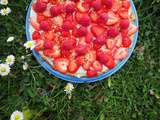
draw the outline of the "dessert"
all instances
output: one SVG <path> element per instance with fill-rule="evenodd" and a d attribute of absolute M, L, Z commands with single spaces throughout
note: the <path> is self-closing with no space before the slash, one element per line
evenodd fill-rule
<path fill-rule="evenodd" d="M 32 5 L 32 11 L 33 13 L 30 18 L 30 23 L 32 39 L 36 42 L 36 47 L 34 48 L 49 65 L 51 65 L 54 70 L 58 71 L 63 74 L 68 74 L 72 76 L 81 77 L 87 77 L 91 78 L 99 75 L 111 69 L 115 68 L 118 62 L 124 60 L 128 55 L 128 50 L 132 45 L 134 33 L 138 31 L 138 27 L 134 25 L 135 16 L 131 8 L 131 4 L 129 0 L 35 0 Z"/>

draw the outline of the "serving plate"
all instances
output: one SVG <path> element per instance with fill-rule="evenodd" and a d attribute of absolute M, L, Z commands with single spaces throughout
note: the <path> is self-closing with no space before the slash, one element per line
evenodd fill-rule
<path fill-rule="evenodd" d="M 38 53 L 34 50 L 32 50 L 33 54 L 42 67 L 46 70 L 51 74 L 63 80 L 64 80 L 75 83 L 87 83 L 99 81 L 104 79 L 110 76 L 120 70 L 128 60 L 130 58 L 133 51 L 136 45 L 138 36 L 138 30 L 134 35 L 132 43 L 132 45 L 128 50 L 128 56 L 124 59 L 121 61 L 117 63 L 116 67 L 112 68 L 114 69 L 109 70 L 106 72 L 96 77 L 90 78 L 86 77 L 80 78 L 68 75 L 63 74 L 53 69 L 52 68 L 47 62 L 42 59 L 39 53 Z M 30 4 L 27 12 L 26 21 L 26 31 L 27 41 L 32 40 L 32 35 L 31 33 L 33 32 L 33 28 L 31 27 L 30 26 L 30 16 L 35 16 L 35 14 L 32 9 L 32 2 L 33 4 L 34 0 L 32 0 Z M 134 14 L 136 18 L 135 22 L 134 20 L 134 25 L 139 26 L 138 22 L 138 18 L 136 9 L 132 0 L 130 0 L 131 4 L 131 7 L 132 11 Z"/>

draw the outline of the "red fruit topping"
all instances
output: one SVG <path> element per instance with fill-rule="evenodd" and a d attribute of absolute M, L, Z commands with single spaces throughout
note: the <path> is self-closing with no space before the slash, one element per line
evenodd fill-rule
<path fill-rule="evenodd" d="M 126 0 L 122 1 L 122 7 L 126 9 L 129 9 L 131 7 L 130 2 L 129 0 Z"/>
<path fill-rule="evenodd" d="M 102 2 L 106 7 L 107 8 L 109 9 L 112 8 L 113 4 L 113 0 L 102 0 Z"/>
<path fill-rule="evenodd" d="M 81 0 L 70 0 L 74 2 L 79 2 Z"/>
<path fill-rule="evenodd" d="M 128 56 L 128 52 L 127 49 L 123 48 L 119 48 L 119 50 L 118 48 L 114 55 L 114 58 L 117 60 L 122 60 Z"/>
<path fill-rule="evenodd" d="M 75 40 L 71 38 L 65 38 L 61 45 L 61 49 L 69 50 L 74 48 L 75 42 Z"/>
<path fill-rule="evenodd" d="M 70 3 L 66 5 L 65 8 L 66 13 L 71 13 L 72 14 L 76 9 L 75 10 L 75 5 L 71 3 Z"/>
<path fill-rule="evenodd" d="M 106 37 L 103 35 L 101 35 L 97 37 L 94 41 L 94 43 L 98 44 L 103 45 L 106 43 Z"/>
<path fill-rule="evenodd" d="M 52 57 L 53 55 L 53 49 L 45 49 L 43 52 L 44 55 L 48 57 Z"/>
<path fill-rule="evenodd" d="M 112 58 L 111 57 L 105 65 L 107 68 L 111 69 L 115 67 L 116 65 L 115 60 Z"/>
<path fill-rule="evenodd" d="M 83 69 L 85 70 L 89 70 L 89 69 L 92 64 L 90 61 L 85 61 L 82 66 Z"/>
<path fill-rule="evenodd" d="M 124 9 L 121 8 L 119 11 L 119 16 L 123 19 L 128 19 L 129 17 L 129 15 L 128 10 Z"/>
<path fill-rule="evenodd" d="M 69 64 L 69 60 L 64 58 L 59 58 L 55 60 L 54 63 L 54 67 L 53 65 L 54 69 L 55 69 L 64 74 L 67 73 L 67 68 Z"/>
<path fill-rule="evenodd" d="M 107 13 L 104 13 L 100 14 L 100 16 L 98 18 L 97 22 L 101 24 L 105 24 L 107 22 L 108 18 L 108 14 Z"/>
<path fill-rule="evenodd" d="M 32 19 L 34 18 L 30 18 L 30 23 L 33 28 L 38 31 L 39 31 L 40 27 L 39 23 L 37 23 L 37 22 Z"/>
<path fill-rule="evenodd" d="M 97 55 L 96 53 L 97 57 L 97 60 L 100 60 L 98 61 L 104 64 L 106 64 L 106 63 L 110 58 L 111 56 L 108 54 L 101 51 L 97 51 Z"/>
<path fill-rule="evenodd" d="M 127 20 L 122 20 L 120 21 L 120 25 L 121 29 L 127 29 L 128 28 L 130 23 L 129 24 L 129 20 L 125 19 Z"/>
<path fill-rule="evenodd" d="M 95 70 L 98 71 L 102 71 L 102 67 L 103 68 L 101 63 L 98 61 L 94 61 L 92 65 Z"/>
<path fill-rule="evenodd" d="M 34 31 L 32 35 L 32 39 L 35 40 L 36 40 L 40 39 L 41 35 L 40 35 L 39 31 Z"/>
<path fill-rule="evenodd" d="M 74 24 L 73 23 L 69 21 L 65 21 L 62 26 L 62 29 L 65 31 L 69 31 L 69 30 L 74 28 Z"/>
<path fill-rule="evenodd" d="M 61 7 L 63 6 L 58 5 L 60 6 L 54 6 L 50 8 L 50 12 L 53 17 L 57 16 L 62 13 L 63 8 Z"/>
<path fill-rule="evenodd" d="M 35 12 L 44 12 L 46 10 L 47 6 L 47 4 L 43 2 L 38 2 L 40 1 L 36 2 L 34 8 Z"/>
<path fill-rule="evenodd" d="M 37 20 L 39 23 L 45 20 L 45 16 L 43 15 L 38 15 L 37 13 Z"/>
<path fill-rule="evenodd" d="M 83 14 L 85 15 L 81 16 L 81 19 L 80 17 L 78 23 L 84 26 L 89 26 L 91 21 L 90 22 L 90 18 L 87 14 Z"/>
<path fill-rule="evenodd" d="M 115 47 L 116 43 L 115 39 L 107 39 L 107 44 L 106 44 L 108 49 L 111 49 Z"/>
<path fill-rule="evenodd" d="M 117 15 L 111 11 L 110 11 L 106 14 L 108 14 L 108 19 L 106 23 L 108 25 L 113 25 L 119 22 L 119 19 Z"/>
<path fill-rule="evenodd" d="M 96 37 L 99 36 L 104 33 L 105 29 L 103 27 L 96 25 L 95 25 L 91 27 L 91 31 Z"/>
<path fill-rule="evenodd" d="M 48 31 L 51 30 L 51 26 L 49 22 L 47 21 L 42 21 L 40 24 L 40 29 L 44 31 Z"/>
<path fill-rule="evenodd" d="M 87 43 L 91 43 L 92 41 L 92 34 L 89 32 L 88 31 L 86 36 L 85 40 L 86 38 L 85 42 Z"/>
<path fill-rule="evenodd" d="M 76 36 L 79 37 L 85 36 L 87 33 L 87 28 L 82 26 L 80 28 L 76 30 Z"/>
<path fill-rule="evenodd" d="M 119 34 L 119 30 L 115 28 L 112 28 L 108 30 L 108 36 L 111 37 L 115 37 Z"/>
<path fill-rule="evenodd" d="M 101 1 L 102 0 L 95 0 L 91 3 L 91 7 L 92 7 L 96 10 L 100 10 L 102 6 Z"/>
<path fill-rule="evenodd" d="M 43 42 L 43 40 L 40 40 L 36 41 L 36 47 L 34 49 L 35 51 L 39 51 L 43 49 L 44 40 Z"/>
<path fill-rule="evenodd" d="M 130 46 L 132 42 L 130 38 L 129 37 L 125 37 L 122 39 L 122 43 L 123 47 L 127 48 L 130 47 Z"/>
<path fill-rule="evenodd" d="M 98 18 L 98 16 L 96 12 L 95 11 L 91 11 L 90 13 L 90 17 L 93 22 L 96 22 Z"/>
<path fill-rule="evenodd" d="M 87 75 L 89 78 L 97 76 L 97 71 L 95 70 L 88 70 L 87 73 Z"/>
<path fill-rule="evenodd" d="M 77 46 L 76 46 L 75 50 L 78 55 L 84 55 L 85 54 L 87 50 L 87 46 L 85 45 L 81 45 L 81 44 Z"/>
<path fill-rule="evenodd" d="M 69 63 L 68 67 L 68 71 L 73 74 L 74 73 L 76 73 L 79 68 L 79 67 L 75 60 L 70 60 Z"/>
<path fill-rule="evenodd" d="M 89 9 L 89 4 L 87 2 L 83 2 L 81 1 L 77 3 L 77 9 L 81 12 L 87 12 Z"/>
<path fill-rule="evenodd" d="M 53 45 L 51 41 L 46 40 L 44 43 L 44 48 L 47 49 L 52 49 L 53 47 Z"/>
<path fill-rule="evenodd" d="M 130 24 L 128 30 L 128 34 L 129 36 L 134 34 L 134 33 L 138 31 L 138 27 L 131 23 Z"/>

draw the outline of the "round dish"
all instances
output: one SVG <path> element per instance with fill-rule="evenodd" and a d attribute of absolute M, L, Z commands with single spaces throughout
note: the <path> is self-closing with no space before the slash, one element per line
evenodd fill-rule
<path fill-rule="evenodd" d="M 138 36 L 138 32 L 137 31 L 134 35 L 134 37 L 132 41 L 132 45 L 128 50 L 128 56 L 124 59 L 121 61 L 117 63 L 116 67 L 115 67 L 112 69 L 107 71 L 107 72 L 100 75 L 96 77 L 91 78 L 85 77 L 80 78 L 69 75 L 66 75 L 59 72 L 55 70 L 47 63 L 42 59 L 39 53 L 38 53 L 34 50 L 33 49 L 33 53 L 39 63 L 49 72 L 53 75 L 55 75 L 55 76 L 64 80 L 66 80 L 70 82 L 81 83 L 86 83 L 98 81 L 110 76 L 119 70 L 127 61 L 130 57 L 135 47 L 137 40 Z M 31 4 L 30 5 L 27 13 L 26 22 L 26 30 L 27 40 L 32 40 L 31 37 L 32 39 L 31 35 L 30 30 L 30 20 L 29 20 L 31 13 L 32 10 L 30 9 L 33 7 L 31 7 L 34 0 L 32 0 Z M 135 23 L 134 23 L 137 27 L 138 25 L 138 19 L 136 10 L 132 0 L 130 0 L 132 9 L 133 12 L 136 17 Z"/>

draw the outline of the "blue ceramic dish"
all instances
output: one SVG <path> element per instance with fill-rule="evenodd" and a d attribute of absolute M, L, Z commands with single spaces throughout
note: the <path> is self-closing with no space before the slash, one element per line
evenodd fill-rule
<path fill-rule="evenodd" d="M 127 62 L 131 55 L 134 49 L 137 42 L 138 34 L 138 33 L 137 31 L 134 35 L 133 42 L 131 48 L 128 50 L 129 54 L 125 59 L 118 63 L 116 67 L 96 77 L 90 78 L 85 77 L 83 78 L 79 78 L 68 75 L 65 75 L 53 69 L 52 68 L 49 64 L 44 61 L 39 54 L 35 51 L 34 50 L 32 51 L 34 55 L 37 60 L 41 65 L 45 69 L 50 73 L 55 76 L 59 78 L 70 82 L 77 83 L 87 83 L 99 81 L 110 76 L 122 68 L 122 67 Z M 27 40 L 31 40 L 31 37 L 29 31 L 30 33 L 29 29 L 30 29 L 29 23 L 30 25 L 29 21 L 30 22 L 29 20 L 30 16 L 31 8 L 33 0 L 32 1 L 29 6 L 26 18 L 26 30 Z M 134 24 L 137 26 L 138 26 L 138 18 L 136 9 L 132 0 L 130 0 L 131 2 L 132 10 L 136 16 L 137 19 L 136 20 Z"/>

